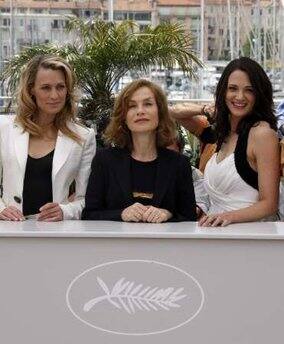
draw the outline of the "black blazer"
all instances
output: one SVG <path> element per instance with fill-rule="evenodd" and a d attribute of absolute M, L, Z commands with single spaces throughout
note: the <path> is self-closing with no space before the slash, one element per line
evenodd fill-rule
<path fill-rule="evenodd" d="M 92 163 L 92 168 L 87 188 L 85 201 L 85 208 L 82 213 L 82 220 L 108 220 L 121 221 L 121 214 L 124 209 L 134 203 L 131 187 L 130 162 L 130 157 L 129 153 L 126 149 L 116 148 L 107 148 L 97 151 Z M 158 149 L 156 184 L 153 197 L 152 205 L 156 207 L 166 209 L 174 215 L 169 221 L 196 221 L 196 205 L 190 163 L 188 157 L 167 149 Z"/>

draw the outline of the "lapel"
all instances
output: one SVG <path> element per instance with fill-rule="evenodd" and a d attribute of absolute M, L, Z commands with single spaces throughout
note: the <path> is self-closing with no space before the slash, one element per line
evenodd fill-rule
<path fill-rule="evenodd" d="M 115 176 L 123 194 L 127 201 L 133 200 L 131 186 L 130 165 L 130 157 L 128 152 L 127 149 L 118 149 L 114 151 L 114 155 L 113 155 L 115 160 L 113 165 L 114 167 L 113 172 Z"/>
<path fill-rule="evenodd" d="M 56 175 L 66 161 L 72 150 L 73 146 L 76 142 L 67 136 L 65 135 L 60 131 L 59 130 L 55 148 L 53 160 L 52 175 L 52 180 L 53 182 Z"/>
<path fill-rule="evenodd" d="M 173 160 L 173 155 L 166 149 L 159 149 L 158 151 L 157 170 L 156 181 L 153 199 L 153 205 L 159 207 L 166 192 L 170 182 L 176 170 L 176 165 Z"/>
<path fill-rule="evenodd" d="M 29 133 L 25 131 L 26 132 L 24 132 L 22 127 L 18 124 L 15 121 L 13 124 L 13 128 L 14 144 L 16 156 L 22 172 L 24 174 L 25 172 L 28 153 L 29 135 Z"/>

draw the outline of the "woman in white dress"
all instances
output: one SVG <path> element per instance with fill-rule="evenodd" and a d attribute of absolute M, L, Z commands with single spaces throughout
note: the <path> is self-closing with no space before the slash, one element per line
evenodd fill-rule
<path fill-rule="evenodd" d="M 217 144 L 217 151 L 207 163 L 204 174 L 205 188 L 209 196 L 210 202 L 209 212 L 199 222 L 199 226 L 225 226 L 231 223 L 254 221 L 258 221 L 276 214 L 278 205 L 279 175 L 279 145 L 277 135 L 276 119 L 274 113 L 272 90 L 272 86 L 266 74 L 260 65 L 251 59 L 243 57 L 234 60 L 227 65 L 219 81 L 216 91 L 216 128 L 218 137 Z"/>

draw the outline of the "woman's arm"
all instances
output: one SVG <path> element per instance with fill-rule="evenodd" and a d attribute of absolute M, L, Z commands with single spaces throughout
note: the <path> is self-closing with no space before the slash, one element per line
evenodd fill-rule
<path fill-rule="evenodd" d="M 190 162 L 188 157 L 182 155 L 179 167 L 178 174 L 176 189 L 176 195 L 174 195 L 176 200 L 176 208 L 172 218 L 168 220 L 171 222 L 190 221 L 196 221 L 196 205 L 195 196 L 192 177 L 192 172 Z"/>
<path fill-rule="evenodd" d="M 250 152 L 255 162 L 255 166 L 258 173 L 259 199 L 256 203 L 246 208 L 241 209 L 220 214 L 216 214 L 205 217 L 200 221 L 200 225 L 205 226 L 212 226 L 225 225 L 232 223 L 255 221 L 260 220 L 276 213 L 278 209 L 278 196 L 279 192 L 280 164 L 279 144 L 276 132 L 267 125 L 265 124 L 260 124 L 260 125 L 251 129 L 248 145 L 248 152 Z"/>
<path fill-rule="evenodd" d="M 202 104 L 190 103 L 186 104 L 178 104 L 169 108 L 171 117 L 177 121 L 181 125 L 195 135 L 200 136 L 205 128 L 206 128 L 210 125 L 207 117 L 213 118 L 214 114 L 214 105 L 210 104 L 206 105 Z"/>
<path fill-rule="evenodd" d="M 7 206 L 4 202 L 2 198 L 3 190 L 3 173 L 2 158 L 1 149 L 0 152 L 0 201 L 0 220 L 17 221 L 22 221 L 25 219 L 21 211 L 14 206 Z M 2 140 L 1 136 L 1 132 L 3 129 L 3 124 L 5 124 L 6 118 L 7 116 L 1 116 L 0 137 L 0 143 Z M 6 126 L 4 130 L 7 130 Z"/>
<path fill-rule="evenodd" d="M 59 204 L 63 212 L 63 219 L 80 219 L 81 213 L 85 203 L 85 196 L 88 180 L 90 173 L 92 160 L 96 151 L 96 141 L 94 129 L 90 129 L 83 148 L 81 160 L 80 165 L 78 169 L 78 172 L 75 178 L 76 188 L 74 201 L 70 202 L 66 204 Z M 72 156 L 69 158 L 72 159 Z"/>
<path fill-rule="evenodd" d="M 283 178 L 284 174 L 284 139 L 283 137 L 280 143 L 281 158 L 280 160 L 281 168 L 281 173 Z"/>
<path fill-rule="evenodd" d="M 93 160 L 92 165 L 91 172 L 88 183 L 85 199 L 85 207 L 82 213 L 82 220 L 106 220 L 121 221 L 121 214 L 124 208 L 111 210 L 106 209 L 106 195 L 108 187 L 108 181 L 106 175 L 104 160 L 104 151 L 102 150 L 97 152 L 97 153 Z"/>

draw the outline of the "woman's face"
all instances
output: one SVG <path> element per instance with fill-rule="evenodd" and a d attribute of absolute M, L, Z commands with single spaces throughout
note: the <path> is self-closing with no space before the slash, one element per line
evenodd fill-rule
<path fill-rule="evenodd" d="M 255 98 L 254 91 L 248 76 L 246 73 L 240 70 L 236 70 L 231 73 L 228 79 L 228 82 L 225 101 L 231 115 L 232 116 L 240 119 L 246 116 L 252 112 L 255 102 Z"/>
<path fill-rule="evenodd" d="M 152 132 L 156 130 L 159 124 L 159 120 L 158 109 L 154 93 L 147 87 L 141 87 L 133 93 L 129 101 L 127 114 L 126 115 L 126 123 L 128 127 L 131 132 L 136 133 Z"/>
<path fill-rule="evenodd" d="M 31 93 L 35 98 L 37 106 L 39 111 L 39 115 L 45 116 L 49 116 L 53 117 L 63 109 L 65 105 L 67 93 L 67 90 L 64 73 L 60 70 L 56 70 L 41 68 L 39 68 L 36 77 L 34 85 L 31 91 Z"/>

